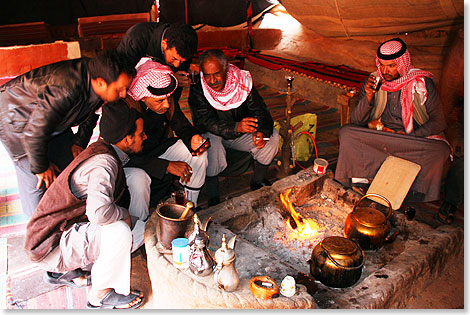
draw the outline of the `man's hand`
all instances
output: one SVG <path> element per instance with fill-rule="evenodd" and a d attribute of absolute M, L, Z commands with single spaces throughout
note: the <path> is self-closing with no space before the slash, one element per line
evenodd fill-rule
<path fill-rule="evenodd" d="M 376 92 L 377 92 L 376 87 L 377 78 L 372 74 L 369 75 L 368 80 L 365 85 L 365 91 L 368 102 L 369 103 L 371 103 L 372 100 Z"/>
<path fill-rule="evenodd" d="M 263 133 L 258 131 L 253 133 L 253 144 L 259 149 L 263 148 L 265 145 L 267 141 L 265 139 L 264 141 L 265 136 Z"/>
<path fill-rule="evenodd" d="M 179 161 L 170 161 L 166 170 L 170 173 L 179 177 L 180 177 L 182 183 L 188 183 L 192 175 L 192 170 L 190 166 L 187 163 Z"/>
<path fill-rule="evenodd" d="M 73 146 L 72 144 L 71 150 L 74 158 L 75 158 L 84 150 L 83 148 L 79 146 L 74 144 Z"/>
<path fill-rule="evenodd" d="M 177 71 L 175 74 L 176 78 L 178 82 L 178 86 L 185 87 L 191 86 L 190 85 L 189 73 L 185 71 Z"/>
<path fill-rule="evenodd" d="M 56 178 L 56 172 L 59 172 L 59 168 L 54 164 L 50 163 L 48 169 L 42 173 L 36 174 L 36 175 L 38 179 L 36 189 L 40 189 L 40 188 L 44 182 L 45 185 L 46 190 L 52 183 Z"/>
<path fill-rule="evenodd" d="M 210 146 L 210 142 L 208 140 L 201 148 L 200 146 L 204 141 L 205 140 L 201 135 L 197 134 L 191 138 L 191 149 L 193 150 L 192 155 L 196 155 L 197 156 L 201 154 L 206 151 L 209 147 Z M 197 148 L 200 147 L 199 149 Z"/>
<path fill-rule="evenodd" d="M 256 131 L 257 131 L 258 123 L 257 125 L 258 119 L 256 118 L 251 117 L 248 117 L 244 118 L 238 123 L 237 128 L 237 132 L 244 133 L 252 133 Z"/>

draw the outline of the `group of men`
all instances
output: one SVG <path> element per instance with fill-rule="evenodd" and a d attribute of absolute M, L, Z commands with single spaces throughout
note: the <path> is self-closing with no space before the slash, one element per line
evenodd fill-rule
<path fill-rule="evenodd" d="M 191 60 L 197 48 L 197 34 L 188 24 L 139 23 L 129 29 L 116 51 L 106 52 L 92 59 L 86 58 L 64 61 L 41 67 L 19 76 L 0 87 L 0 137 L 15 165 L 23 210 L 30 219 L 27 228 L 25 248 L 31 259 L 44 265 L 46 282 L 80 287 L 89 285 L 88 308 L 138 308 L 144 301 L 143 293 L 130 289 L 130 254 L 142 245 L 144 227 L 149 215 L 149 205 L 167 196 L 172 182 L 178 177 L 186 198 L 197 206 L 200 189 L 206 184 L 208 192 L 217 190 L 218 176 L 227 166 L 226 148 L 249 152 L 254 160 L 254 172 L 251 183 L 252 190 L 271 184 L 266 179 L 267 169 L 279 150 L 279 136 L 267 107 L 255 87 L 250 73 L 231 64 L 222 51 L 217 49 L 206 50 L 199 57 L 200 81 L 191 85 L 188 98 L 193 124 L 185 117 L 178 103 L 182 88 L 189 86 L 188 71 Z M 376 61 L 377 70 L 365 80 L 359 93 L 359 101 L 351 116 L 351 124 L 340 129 L 340 151 L 334 178 L 347 186 L 360 181 L 370 182 L 387 155 L 394 155 L 421 164 L 421 170 L 412 188 L 426 201 L 438 199 L 443 166 L 451 151 L 441 134 L 447 126 L 431 73 L 412 67 L 406 43 L 396 38 L 379 45 Z M 100 115 L 98 141 L 88 145 Z M 218 199 L 211 199 L 210 204 L 219 203 Z M 79 126 L 75 133 L 70 129 Z"/>
<path fill-rule="evenodd" d="M 197 48 L 197 34 L 191 26 L 182 24 L 149 23 L 137 24 L 129 29 L 116 50 L 105 52 L 97 57 L 63 61 L 38 68 L 14 78 L 0 87 L 0 107 L 3 113 L 0 123 L 0 138 L 15 165 L 23 210 L 29 218 L 24 246 L 30 258 L 45 267 L 45 282 L 76 287 L 89 287 L 87 308 L 139 308 L 144 300 L 143 294 L 130 288 L 130 254 L 142 245 L 145 224 L 149 216 L 149 205 L 168 196 L 169 188 L 177 177 L 184 188 L 186 199 L 197 205 L 199 193 L 207 177 L 213 186 L 218 174 L 226 168 L 225 147 L 250 152 L 255 161 L 252 190 L 271 184 L 265 179 L 267 169 L 279 149 L 279 136 L 264 102 L 254 87 L 250 73 L 229 63 L 221 50 L 208 50 L 200 57 L 201 80 L 192 86 L 189 99 L 194 125 L 189 122 L 178 104 L 182 87 L 189 86 L 188 71 L 191 60 Z M 89 145 L 93 130 L 99 120 L 100 137 L 97 141 Z M 74 134 L 71 127 L 79 127 Z"/>

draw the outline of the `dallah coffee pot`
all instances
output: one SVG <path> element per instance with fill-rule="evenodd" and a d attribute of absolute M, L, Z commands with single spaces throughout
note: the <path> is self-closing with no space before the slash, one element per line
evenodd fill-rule
<path fill-rule="evenodd" d="M 214 276 L 214 279 L 219 288 L 229 292 L 236 290 L 238 286 L 240 281 L 240 277 L 238 272 L 235 267 L 235 262 L 236 254 L 233 248 L 234 248 L 235 241 L 236 235 L 232 237 L 227 244 L 226 239 L 225 233 L 222 238 L 222 243 L 221 248 L 218 249 L 215 254 L 215 259 L 217 264 Z"/>

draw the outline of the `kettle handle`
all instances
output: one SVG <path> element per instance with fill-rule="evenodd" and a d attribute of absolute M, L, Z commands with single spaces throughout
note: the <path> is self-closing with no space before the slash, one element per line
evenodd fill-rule
<path fill-rule="evenodd" d="M 392 207 L 390 202 L 388 199 L 381 195 L 373 193 L 370 193 L 366 194 L 359 199 L 354 206 L 352 212 L 354 212 L 356 208 L 362 200 L 370 196 L 377 197 L 383 200 L 388 203 L 389 210 L 385 220 L 387 221 L 391 215 L 392 213 Z"/>
<path fill-rule="evenodd" d="M 330 254 L 328 250 L 323 247 L 323 239 L 320 245 L 322 249 L 322 250 L 320 254 L 322 257 L 326 258 L 325 255 L 332 261 L 334 265 L 340 268 L 347 270 L 354 270 L 362 268 L 365 262 L 365 257 L 364 252 L 362 249 L 354 239 L 353 241 L 357 244 L 359 249 L 361 250 L 362 256 L 362 260 L 360 265 L 358 266 L 348 267 L 350 266 L 344 266 L 338 263 Z M 322 266 L 324 264 L 323 262 Z"/>

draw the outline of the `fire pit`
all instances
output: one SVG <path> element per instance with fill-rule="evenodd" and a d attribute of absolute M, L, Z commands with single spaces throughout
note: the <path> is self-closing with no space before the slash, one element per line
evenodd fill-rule
<path fill-rule="evenodd" d="M 365 264 L 360 279 L 351 287 L 339 289 L 328 287 L 310 277 L 309 260 L 315 245 L 328 236 L 344 236 L 344 223 L 354 204 L 361 197 L 351 191 L 346 191 L 327 175 L 316 175 L 311 168 L 275 182 L 273 186 L 254 191 L 198 213 L 201 219 L 212 216 L 208 231 L 213 252 L 220 246 L 222 235 L 226 233 L 227 239 L 237 234 L 235 249 L 237 256 L 235 265 L 242 279 L 238 291 L 226 292 L 217 288 L 211 276 L 199 277 L 188 271 L 181 271 L 172 266 L 170 255 L 159 246 L 156 228 L 157 215 L 153 214 L 147 226 L 145 239 L 150 277 L 152 282 L 155 308 L 357 308 L 385 308 L 404 307 L 407 299 L 421 290 L 444 266 L 453 256 L 463 251 L 463 230 L 456 227 L 445 226 L 435 229 L 415 221 L 407 221 L 403 214 L 396 212 L 390 217 L 391 233 L 399 232 L 398 237 L 378 250 L 365 252 Z M 297 279 L 297 294 L 289 298 L 283 296 L 269 300 L 259 300 L 249 293 L 249 279 L 255 276 L 270 276 L 278 285 L 287 274 Z M 380 210 L 382 206 L 374 202 L 373 206 Z"/>

